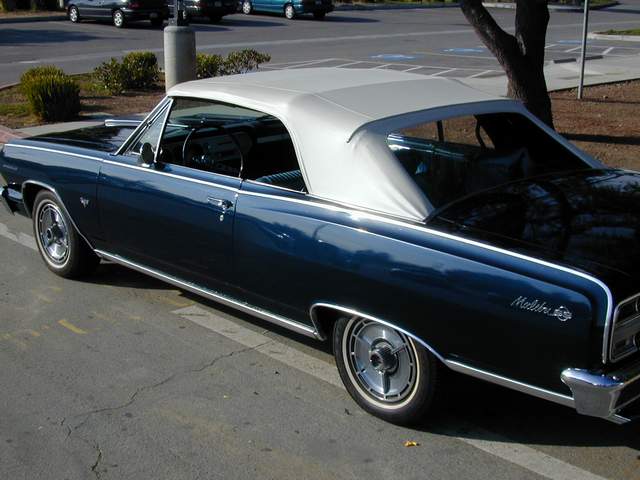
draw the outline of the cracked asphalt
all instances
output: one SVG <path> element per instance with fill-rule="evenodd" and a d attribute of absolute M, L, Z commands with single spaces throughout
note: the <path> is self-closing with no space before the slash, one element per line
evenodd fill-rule
<path fill-rule="evenodd" d="M 572 410 L 477 381 L 452 375 L 448 379 L 449 394 L 441 410 L 420 429 L 406 429 L 387 424 L 361 411 L 343 389 L 275 358 L 278 345 L 284 345 L 331 370 L 335 368 L 328 346 L 272 327 L 119 266 L 103 264 L 95 275 L 82 281 L 67 281 L 49 273 L 27 239 L 31 232 L 30 221 L 0 212 L 0 478 L 9 480 L 98 479 L 388 479 L 499 479 L 581 478 L 640 479 L 640 430 L 638 425 L 619 426 L 576 415 Z M 218 334 L 176 313 L 190 306 L 252 333 L 256 339 L 250 347 L 230 339 L 223 328 Z M 572 474 L 554 473 L 543 476 L 525 466 L 553 460 L 578 470 Z M 417 447 L 404 447 L 406 440 L 416 441 Z"/>

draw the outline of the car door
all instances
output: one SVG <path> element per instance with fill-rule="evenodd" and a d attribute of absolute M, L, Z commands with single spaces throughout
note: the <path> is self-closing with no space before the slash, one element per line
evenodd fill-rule
<path fill-rule="evenodd" d="M 99 18 L 103 15 L 100 4 L 102 0 L 79 0 L 76 4 L 79 10 L 80 16 L 86 18 Z"/>
<path fill-rule="evenodd" d="M 100 173 L 98 195 L 101 222 L 110 252 L 134 263 L 210 289 L 225 290 L 232 279 L 232 238 L 236 199 L 240 181 L 241 155 L 236 142 L 220 129 L 216 104 L 195 100 L 178 99 L 161 106 L 112 160 L 105 162 Z"/>

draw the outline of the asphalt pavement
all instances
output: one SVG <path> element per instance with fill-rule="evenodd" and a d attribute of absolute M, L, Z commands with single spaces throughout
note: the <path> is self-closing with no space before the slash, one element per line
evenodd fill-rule
<path fill-rule="evenodd" d="M 103 264 L 95 275 L 79 282 L 62 279 L 48 272 L 35 250 L 30 221 L 0 212 L 0 478 L 5 479 L 326 479 L 475 479 L 640 480 L 640 424 L 620 426 L 578 415 L 570 409 L 458 375 L 447 375 L 447 399 L 422 429 L 406 429 L 387 424 L 361 411 L 340 385 L 329 346 L 292 334 L 116 265 Z M 324 22 L 305 20 L 290 22 L 276 16 L 228 16 L 220 26 L 197 25 L 199 47 L 213 53 L 252 47 L 273 54 L 272 68 L 293 68 L 334 63 L 351 68 L 394 68 L 468 79 L 489 78 L 497 63 L 485 53 L 457 9 L 335 12 Z M 161 49 L 162 32 L 140 25 L 124 31 L 94 23 L 40 22 L 31 24 L 0 25 L 0 84 L 14 81 L 22 69 L 37 63 L 56 63 L 69 71 L 85 71 L 111 55 L 120 55 L 130 49 Z M 554 12 L 548 38 L 548 59 L 575 55 L 580 15 Z M 603 29 L 640 22 L 640 10 L 628 2 L 616 10 L 592 13 L 592 21 Z M 619 42 L 593 42 L 603 56 L 622 62 L 640 53 Z M 512 11 L 494 11 L 502 24 L 512 24 Z M 405 448 L 405 441 L 415 441 L 419 445 Z"/>

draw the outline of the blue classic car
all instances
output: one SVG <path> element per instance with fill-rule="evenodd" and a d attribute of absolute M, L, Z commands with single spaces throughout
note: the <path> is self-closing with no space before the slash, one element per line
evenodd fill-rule
<path fill-rule="evenodd" d="M 575 408 L 580 413 L 622 423 L 634 418 L 640 401 L 640 287 L 640 173 L 606 168 L 541 123 L 518 102 L 489 96 L 452 80 L 382 70 L 298 69 L 208 79 L 177 85 L 143 121 L 114 121 L 98 127 L 11 141 L 0 154 L 0 172 L 6 181 L 1 194 L 7 208 L 32 218 L 37 245 L 47 267 L 64 278 L 89 274 L 103 259 L 129 267 L 299 333 L 333 343 L 337 368 L 351 396 L 366 410 L 389 421 L 404 424 L 420 421 L 438 395 L 447 395 L 438 378 L 447 368 Z"/>
<path fill-rule="evenodd" d="M 239 6 L 242 12 L 248 15 L 254 12 L 267 12 L 284 14 L 287 19 L 293 19 L 302 14 L 313 14 L 314 18 L 318 20 L 323 20 L 328 12 L 334 11 L 334 6 L 332 0 L 239 0 Z"/>

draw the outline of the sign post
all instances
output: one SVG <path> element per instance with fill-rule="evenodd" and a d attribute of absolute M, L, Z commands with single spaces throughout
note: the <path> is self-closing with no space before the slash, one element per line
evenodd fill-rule
<path fill-rule="evenodd" d="M 588 31 L 589 9 L 589 0 L 584 0 L 584 21 L 583 25 L 582 46 L 581 52 L 580 71 L 580 75 L 578 91 L 578 99 L 582 99 L 583 95 L 584 82 L 585 66 L 586 57 L 587 37 Z"/>

